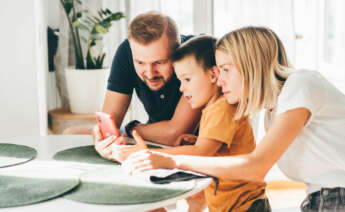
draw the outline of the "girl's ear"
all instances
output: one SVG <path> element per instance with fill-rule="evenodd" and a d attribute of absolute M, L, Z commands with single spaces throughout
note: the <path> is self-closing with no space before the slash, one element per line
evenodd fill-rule
<path fill-rule="evenodd" d="M 220 73 L 218 68 L 217 66 L 213 66 L 209 71 L 210 71 L 211 82 L 213 83 L 217 83 L 218 78 Z"/>

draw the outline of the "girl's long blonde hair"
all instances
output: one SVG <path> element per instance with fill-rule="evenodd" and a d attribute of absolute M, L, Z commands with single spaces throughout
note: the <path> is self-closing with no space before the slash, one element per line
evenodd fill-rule
<path fill-rule="evenodd" d="M 263 108 L 266 109 L 270 109 L 274 108 L 277 102 L 278 96 L 283 85 L 289 74 L 288 70 L 291 66 L 289 65 L 284 47 L 281 41 L 273 31 L 264 27 L 246 27 L 231 32 L 225 35 L 217 42 L 216 49 L 222 51 L 227 54 L 231 55 L 234 65 L 239 72 L 242 78 L 242 96 L 240 99 L 235 117 L 236 120 L 241 118 L 241 117 L 254 114 Z"/>

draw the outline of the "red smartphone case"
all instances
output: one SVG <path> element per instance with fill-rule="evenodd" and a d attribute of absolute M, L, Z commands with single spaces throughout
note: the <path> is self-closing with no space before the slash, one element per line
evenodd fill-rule
<path fill-rule="evenodd" d="M 104 139 L 110 136 L 114 136 L 118 137 L 120 136 L 119 131 L 116 125 L 115 120 L 111 115 L 103 112 L 96 112 L 96 120 L 101 133 L 103 138 Z"/>

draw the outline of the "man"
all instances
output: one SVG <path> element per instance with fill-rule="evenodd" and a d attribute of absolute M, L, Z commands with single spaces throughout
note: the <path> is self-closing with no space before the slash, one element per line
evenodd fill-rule
<path fill-rule="evenodd" d="M 135 129 L 144 139 L 172 146 L 177 145 L 176 141 L 179 135 L 186 133 L 192 133 L 199 121 L 200 117 L 200 110 L 194 110 L 190 106 L 179 90 L 180 82 L 174 73 L 170 58 L 171 53 L 180 45 L 180 37 L 178 33 L 176 25 L 172 19 L 157 12 L 149 12 L 137 16 L 130 24 L 128 31 L 128 38 L 119 47 L 113 60 L 110 77 L 109 76 L 107 91 L 103 107 L 103 111 L 114 116 L 117 126 L 121 126 L 124 117 L 126 113 L 131 100 L 133 89 L 135 89 L 139 98 L 142 102 L 149 117 L 148 123 L 144 124 L 134 120 L 125 126 L 127 135 L 131 137 L 131 132 Z M 93 127 L 93 135 L 95 139 L 95 147 L 98 153 L 104 158 L 111 159 L 111 146 L 115 138 L 110 138 L 106 139 L 101 142 L 98 126 Z M 182 42 L 188 38 L 184 36 L 181 36 Z"/>

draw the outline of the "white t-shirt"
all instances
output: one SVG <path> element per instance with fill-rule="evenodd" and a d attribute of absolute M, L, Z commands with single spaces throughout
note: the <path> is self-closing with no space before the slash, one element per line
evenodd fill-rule
<path fill-rule="evenodd" d="M 291 145 L 278 161 L 278 166 L 286 176 L 292 179 L 304 182 L 308 185 L 308 194 L 319 190 L 323 187 L 345 187 L 345 96 L 329 82 L 317 71 L 296 70 L 290 74 L 284 85 L 278 98 L 278 103 L 275 109 L 271 112 L 266 112 L 265 126 L 269 127 L 275 117 L 289 110 L 299 108 L 307 108 L 311 113 L 310 118 L 300 133 L 296 138 Z"/>

